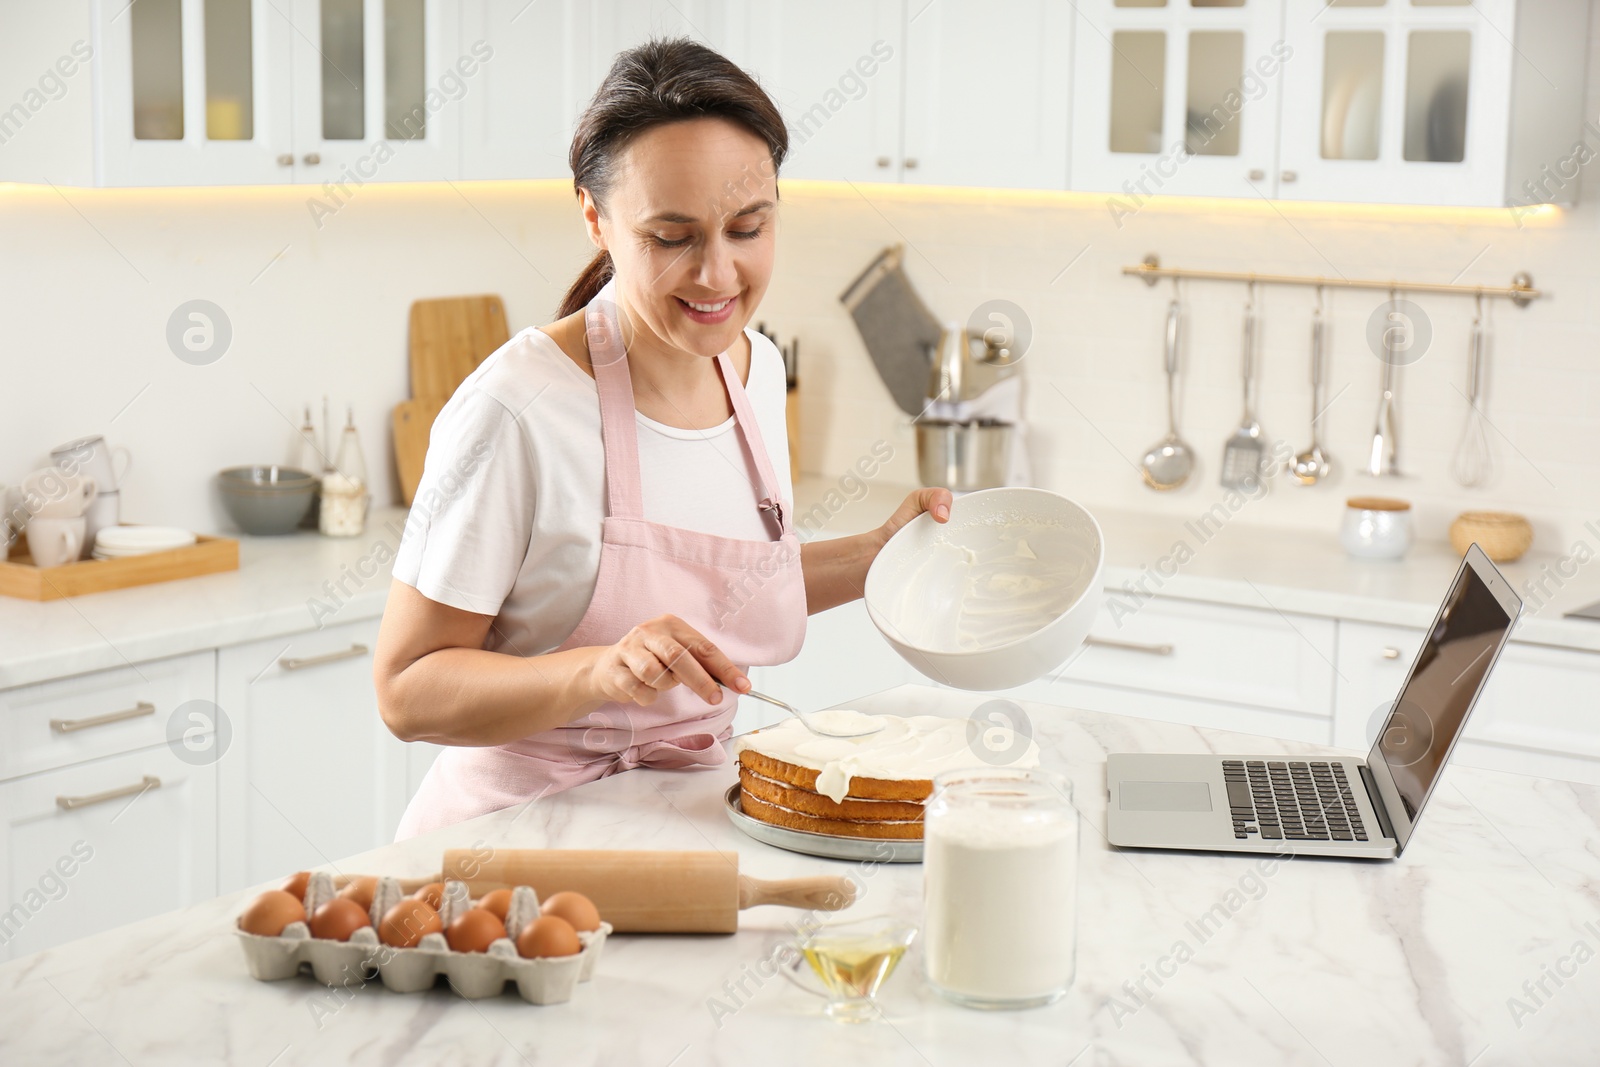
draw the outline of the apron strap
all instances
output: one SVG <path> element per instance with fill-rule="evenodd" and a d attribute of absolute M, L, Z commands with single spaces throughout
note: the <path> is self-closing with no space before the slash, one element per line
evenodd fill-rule
<path fill-rule="evenodd" d="M 778 482 L 761 434 L 759 424 L 745 389 L 739 381 L 735 368 L 725 352 L 717 356 L 717 364 L 734 411 L 736 423 L 760 481 L 758 507 L 774 517 L 779 540 L 790 532 L 789 517 L 784 509 L 778 489 Z M 752 346 L 752 367 L 754 359 Z"/>
<path fill-rule="evenodd" d="M 614 282 L 608 282 L 585 309 L 586 340 L 599 396 L 609 516 L 628 519 L 643 519 L 642 490 L 637 437 L 636 410 L 615 302 L 612 298 Z"/>
<path fill-rule="evenodd" d="M 613 294 L 614 281 L 606 284 L 585 309 L 586 338 L 599 396 L 609 517 L 643 519 L 642 488 L 638 449 L 636 407 Z M 790 532 L 790 519 L 783 507 L 774 470 L 764 445 L 754 410 L 726 352 L 716 356 L 718 369 L 734 412 L 735 423 L 761 485 L 756 487 L 759 508 L 771 516 L 780 539 Z"/>

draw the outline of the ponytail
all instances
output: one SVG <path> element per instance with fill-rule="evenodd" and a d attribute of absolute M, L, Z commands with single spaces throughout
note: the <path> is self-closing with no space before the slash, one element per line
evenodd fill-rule
<path fill-rule="evenodd" d="M 614 267 L 608 251 L 602 249 L 592 259 L 569 288 L 556 314 L 556 318 L 563 318 L 585 308 L 613 276 Z"/>

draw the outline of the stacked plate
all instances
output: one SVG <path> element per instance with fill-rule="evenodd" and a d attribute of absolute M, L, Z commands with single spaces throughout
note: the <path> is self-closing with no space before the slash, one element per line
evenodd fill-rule
<path fill-rule="evenodd" d="M 179 528 L 154 526 L 115 526 L 100 530 L 96 535 L 92 557 L 96 559 L 113 559 L 171 550 L 195 544 L 197 539 L 193 533 Z"/>

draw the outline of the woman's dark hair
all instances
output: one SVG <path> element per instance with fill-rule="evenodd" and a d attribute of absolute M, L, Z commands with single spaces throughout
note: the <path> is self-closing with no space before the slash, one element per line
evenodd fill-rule
<path fill-rule="evenodd" d="M 769 96 L 744 70 L 714 50 L 688 38 L 655 39 L 620 53 L 578 123 L 568 155 L 576 190 L 586 189 L 601 206 L 615 178 L 618 156 L 634 137 L 653 127 L 696 118 L 713 117 L 729 120 L 767 142 L 775 178 L 788 150 L 788 132 L 778 109 Z M 610 254 L 602 249 L 580 274 L 563 298 L 557 317 L 564 317 L 586 306 L 614 273 Z"/>

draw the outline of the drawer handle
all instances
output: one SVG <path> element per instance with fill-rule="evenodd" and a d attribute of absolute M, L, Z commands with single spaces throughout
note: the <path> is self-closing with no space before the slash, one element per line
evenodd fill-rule
<path fill-rule="evenodd" d="M 156 708 L 151 702 L 139 701 L 134 707 L 93 717 L 74 719 L 50 719 L 50 727 L 58 733 L 69 733 L 81 730 L 154 714 Z"/>
<path fill-rule="evenodd" d="M 79 796 L 57 796 L 56 803 L 63 810 L 73 810 L 141 793 L 161 786 L 161 781 L 157 776 L 145 775 L 140 782 L 94 794 Z"/>
<path fill-rule="evenodd" d="M 1119 649 L 1160 656 L 1169 656 L 1173 654 L 1175 647 L 1171 644 L 1148 644 L 1122 641 L 1091 636 L 1085 639 L 1085 645 Z"/>
<path fill-rule="evenodd" d="M 1398 648 L 1391 646 L 1387 646 L 1382 649 L 1381 655 L 1384 660 L 1395 660 L 1401 657 L 1401 652 Z"/>
<path fill-rule="evenodd" d="M 346 659 L 355 658 L 366 655 L 369 651 L 366 645 L 354 644 L 349 649 L 311 657 L 281 657 L 278 664 L 285 670 L 298 670 Z"/>

